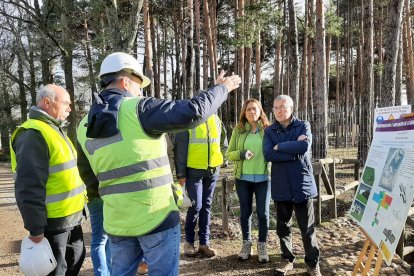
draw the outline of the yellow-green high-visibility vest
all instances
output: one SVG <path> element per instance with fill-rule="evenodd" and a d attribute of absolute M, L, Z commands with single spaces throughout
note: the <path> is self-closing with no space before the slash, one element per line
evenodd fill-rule
<path fill-rule="evenodd" d="M 189 130 L 189 143 L 188 150 L 187 167 L 198 169 L 206 169 L 209 167 L 215 167 L 220 166 L 223 162 L 223 156 L 220 149 L 221 126 L 221 122 L 217 115 L 213 114 L 215 115 L 210 116 L 206 122 L 200 125 L 195 128 Z"/>
<path fill-rule="evenodd" d="M 46 142 L 48 147 L 50 157 L 49 162 L 49 174 L 46 186 L 46 200 L 47 218 L 62 218 L 76 213 L 80 211 L 84 208 L 86 196 L 85 193 L 85 186 L 80 178 L 77 166 L 77 153 L 73 145 L 69 139 L 61 134 L 46 123 L 40 120 L 33 119 L 29 119 L 14 131 L 11 138 L 11 146 L 18 132 L 22 129 L 34 129 L 40 131 Z M 12 146 L 11 147 L 11 156 L 12 170 L 16 177 L 16 168 L 20 165 L 16 163 L 16 156 Z"/>
<path fill-rule="evenodd" d="M 171 185 L 173 180 L 167 154 L 166 143 L 164 135 L 156 139 L 150 137 L 145 133 L 137 116 L 136 108 L 140 98 L 125 98 L 120 107 L 118 122 L 119 133 L 113 136 L 105 138 L 86 138 L 86 129 L 87 115 L 82 121 L 78 129 L 78 140 L 81 145 L 94 173 L 99 181 L 99 193 L 104 202 L 104 228 L 107 233 L 117 236 L 139 236 L 147 234 L 159 226 L 172 211 L 179 211 L 175 202 Z"/>

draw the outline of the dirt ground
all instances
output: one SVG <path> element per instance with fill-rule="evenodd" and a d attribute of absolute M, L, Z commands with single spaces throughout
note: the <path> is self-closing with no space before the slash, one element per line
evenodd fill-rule
<path fill-rule="evenodd" d="M 279 243 L 274 229 L 270 231 L 268 246 L 271 261 L 266 264 L 260 264 L 257 260 L 257 254 L 245 262 L 238 261 L 237 257 L 241 244 L 240 232 L 237 217 L 233 214 L 229 223 L 230 235 L 224 235 L 221 230 L 221 221 L 217 212 L 213 217 L 211 229 L 211 242 L 219 255 L 210 259 L 199 257 L 189 258 L 181 254 L 180 263 L 180 275 L 273 275 L 273 271 L 280 261 L 279 250 Z M 321 252 L 321 265 L 322 275 L 351 275 L 364 241 L 364 237 L 357 227 L 345 216 L 336 220 L 324 223 L 317 228 Z M 27 233 L 23 225 L 18 209 L 15 203 L 13 182 L 9 164 L 0 163 L 0 276 L 13 275 L 22 275 L 18 268 L 18 260 L 20 249 L 20 241 Z M 307 275 L 303 257 L 303 250 L 298 230 L 294 229 L 293 237 L 295 254 L 298 256 L 294 271 L 288 275 Z M 396 257 L 390 267 L 383 266 L 380 275 L 410 275 L 410 265 Z M 80 275 L 93 275 L 92 263 L 90 257 L 90 225 L 87 220 L 83 225 L 87 255 Z M 181 248 L 182 249 L 184 241 L 182 237 Z M 253 254 L 256 254 L 255 245 Z"/>

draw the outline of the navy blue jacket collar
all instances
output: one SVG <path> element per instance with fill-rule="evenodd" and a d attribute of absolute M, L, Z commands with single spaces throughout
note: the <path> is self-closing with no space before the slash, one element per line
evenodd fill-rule
<path fill-rule="evenodd" d="M 115 135 L 119 133 L 118 124 L 118 115 L 121 103 L 125 97 L 134 97 L 130 92 L 117 89 L 113 89 L 109 89 L 103 90 L 100 94 L 94 93 L 93 98 L 93 102 L 88 115 L 87 131 L 86 136 L 89 138 L 102 138 L 109 137 Z"/>

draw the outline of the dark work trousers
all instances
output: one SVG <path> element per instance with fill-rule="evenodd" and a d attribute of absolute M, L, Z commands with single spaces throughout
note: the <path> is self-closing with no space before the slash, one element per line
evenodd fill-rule
<path fill-rule="evenodd" d="M 256 211 L 258 219 L 259 236 L 258 239 L 259 242 L 266 242 L 267 240 L 269 224 L 269 215 L 270 193 L 270 181 L 257 182 L 253 182 L 237 179 L 236 180 L 236 189 L 240 204 L 240 222 L 242 233 L 243 240 L 251 241 L 251 225 L 253 209 L 252 207 L 253 201 L 253 194 L 256 199 Z"/>
<path fill-rule="evenodd" d="M 185 185 L 190 199 L 193 204 L 188 208 L 185 225 L 185 236 L 187 242 L 193 244 L 195 239 L 195 229 L 198 220 L 199 232 L 198 231 L 199 240 L 199 244 L 204 245 L 209 244 L 210 226 L 210 218 L 211 206 L 213 199 L 215 189 L 219 174 L 219 168 L 215 172 L 206 172 L 206 176 L 198 176 L 200 177 L 191 176 L 187 177 Z"/>
<path fill-rule="evenodd" d="M 297 222 L 301 232 L 302 240 L 305 252 L 305 263 L 310 267 L 314 267 L 318 264 L 320 253 L 316 236 L 314 224 L 315 221 L 313 203 L 312 199 L 308 199 L 307 201 L 300 203 L 275 201 L 277 214 L 277 234 L 280 240 L 282 254 L 282 258 L 293 262 L 295 258 L 292 249 L 291 224 L 294 209 L 297 221 Z"/>
<path fill-rule="evenodd" d="M 57 266 L 55 270 L 48 275 L 62 276 L 60 275 L 74 276 L 78 275 L 85 257 L 86 250 L 85 248 L 82 229 L 80 225 L 65 230 L 49 232 L 50 231 L 45 232 L 45 236 L 48 240 L 51 246 L 52 250 L 57 262 Z"/>

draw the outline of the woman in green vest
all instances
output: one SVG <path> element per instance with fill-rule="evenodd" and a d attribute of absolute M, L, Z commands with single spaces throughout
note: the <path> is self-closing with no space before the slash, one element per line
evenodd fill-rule
<path fill-rule="evenodd" d="M 257 246 L 258 261 L 264 263 L 269 262 L 269 257 L 267 253 L 267 238 L 269 223 L 270 185 L 268 173 L 268 165 L 264 158 L 262 150 L 262 146 L 264 130 L 269 124 L 268 120 L 259 101 L 255 99 L 249 99 L 243 103 L 239 121 L 232 133 L 227 155 L 228 159 L 235 162 L 234 171 L 237 193 L 240 203 L 240 221 L 243 239 L 242 248 L 238 257 L 242 261 L 247 260 L 251 255 L 252 251 L 251 228 L 252 207 L 253 195 L 256 197 L 256 209 L 258 218 L 259 234 Z"/>

